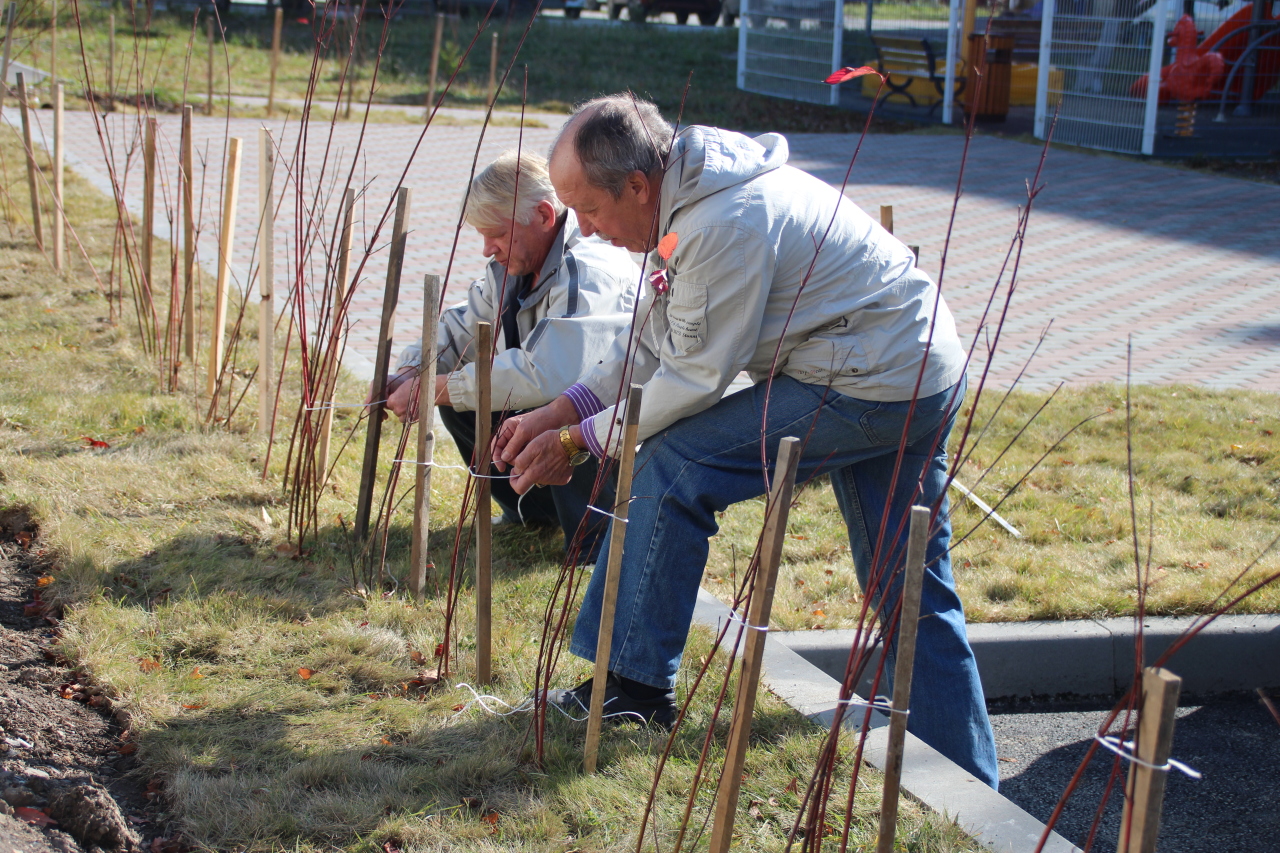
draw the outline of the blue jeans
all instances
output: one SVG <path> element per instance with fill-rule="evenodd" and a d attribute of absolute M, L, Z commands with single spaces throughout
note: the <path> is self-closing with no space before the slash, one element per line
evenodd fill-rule
<path fill-rule="evenodd" d="M 956 592 L 947 550 L 951 533 L 946 495 L 946 443 L 965 389 L 952 389 L 918 401 L 910 422 L 908 442 L 895 485 L 894 468 L 910 402 L 869 402 L 780 376 L 772 384 L 766 436 L 770 465 L 774 465 L 780 438 L 793 435 L 805 442 L 797 481 L 828 472 L 847 527 L 857 578 L 866 591 L 886 501 L 892 497 L 883 549 L 888 568 L 901 567 L 906 541 L 905 519 L 912 504 L 939 507 L 929 538 L 908 730 L 995 789 L 998 779 L 994 741 L 974 657 L 967 641 L 962 604 Z M 763 383 L 737 393 L 647 439 L 638 451 L 609 668 L 621 676 L 656 686 L 674 686 L 708 552 L 708 539 L 717 532 L 716 514 L 732 504 L 764 495 L 759 441 L 767 385 Z M 607 549 L 606 543 L 577 620 L 570 650 L 578 656 L 594 660 Z M 873 598 L 891 612 L 899 591 L 900 572 L 882 571 Z M 887 673 L 891 687 L 894 647 L 890 646 Z"/>

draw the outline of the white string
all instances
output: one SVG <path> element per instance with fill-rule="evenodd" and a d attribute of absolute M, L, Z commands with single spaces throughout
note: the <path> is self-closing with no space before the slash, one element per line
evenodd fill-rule
<path fill-rule="evenodd" d="M 1166 772 L 1171 768 L 1177 769 L 1186 775 L 1194 779 L 1202 779 L 1202 773 L 1179 761 L 1169 758 L 1165 764 L 1159 765 L 1146 761 L 1138 757 L 1133 753 L 1134 747 L 1133 741 L 1122 741 L 1117 737 L 1097 734 L 1093 737 L 1100 745 L 1126 760 L 1159 772 Z"/>
<path fill-rule="evenodd" d="M 588 504 L 587 509 L 621 522 L 625 524 L 630 522 L 628 518 L 622 517 L 593 505 Z"/>
<path fill-rule="evenodd" d="M 493 716 L 504 717 L 533 710 L 535 706 L 534 696 L 528 696 L 519 704 L 514 706 L 495 696 L 479 693 L 469 684 L 461 683 L 456 686 L 460 690 L 465 689 L 472 694 L 473 699 L 465 704 L 459 711 L 449 718 L 447 722 L 452 722 L 465 713 L 473 706 L 478 706 L 483 710 Z M 547 702 L 547 707 L 553 708 L 572 722 L 585 722 L 589 717 L 589 709 L 575 693 L 573 696 L 574 700 L 586 715 L 581 717 L 574 716 L 570 711 L 554 703 Z M 632 716 L 643 722 L 648 722 L 642 714 L 632 711 L 619 712 L 602 714 L 602 719 L 625 717 Z M 495 702 L 510 710 L 504 711 L 497 710 L 489 706 L 488 702 Z M 605 699 L 605 707 L 619 697 Z"/>
<path fill-rule="evenodd" d="M 870 708 L 889 714 L 909 715 L 910 709 L 896 709 L 888 697 L 878 696 L 872 701 L 868 701 L 855 697 L 847 699 L 837 699 L 836 704 L 851 706 Z"/>
<path fill-rule="evenodd" d="M 334 410 L 339 409 L 357 409 L 377 405 L 388 402 L 389 398 L 383 400 L 357 404 L 340 404 L 335 402 L 329 401 L 303 409 L 307 411 Z"/>
<path fill-rule="evenodd" d="M 761 626 L 753 625 L 747 622 L 734 611 L 730 610 L 728 618 L 730 621 L 738 623 L 749 629 L 767 633 L 770 630 L 768 626 Z"/>
<path fill-rule="evenodd" d="M 509 474 L 487 475 L 482 475 L 475 472 L 467 466 L 448 465 L 432 462 L 420 462 L 416 460 L 408 459 L 394 459 L 393 462 L 397 463 L 433 467 L 439 469 L 458 470 L 467 472 L 473 477 L 480 479 L 510 479 L 513 475 Z"/>

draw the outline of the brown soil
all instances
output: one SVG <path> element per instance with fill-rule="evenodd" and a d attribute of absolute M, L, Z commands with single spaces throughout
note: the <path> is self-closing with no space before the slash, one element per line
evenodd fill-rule
<path fill-rule="evenodd" d="M 129 737 L 110 713 L 110 701 L 80 674 L 63 666 L 55 651 L 58 629 L 57 610 L 41 600 L 41 581 L 53 564 L 40 546 L 38 527 L 24 508 L 0 508 L 0 849 L 64 853 L 138 853 L 176 853 L 185 847 L 166 832 L 158 783 L 140 776 Z"/>

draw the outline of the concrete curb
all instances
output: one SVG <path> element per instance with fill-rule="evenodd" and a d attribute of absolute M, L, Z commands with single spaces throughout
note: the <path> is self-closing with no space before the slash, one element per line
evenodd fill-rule
<path fill-rule="evenodd" d="M 1097 620 L 970 624 L 967 633 L 975 654 L 987 698 L 1076 695 L 1120 695 L 1133 679 L 1135 622 L 1128 618 Z M 1280 615 L 1228 615 L 1218 618 L 1169 661 L 1169 668 L 1182 677 L 1185 693 L 1208 693 L 1280 686 Z M 835 678 L 842 677 L 854 634 L 852 630 L 781 632 L 773 635 L 822 671 Z M 1195 617 L 1152 617 L 1143 621 L 1144 662 L 1151 663 L 1193 624 Z"/>
<path fill-rule="evenodd" d="M 932 810 L 955 820 L 958 825 L 989 849 L 1003 853 L 1021 853 L 1033 850 L 1044 831 L 1044 824 L 909 733 L 906 738 L 902 779 L 903 790 Z M 763 682 L 770 690 L 818 725 L 828 729 L 834 719 L 839 683 L 778 639 L 779 635 L 769 635 L 764 654 Z M 884 768 L 887 745 L 887 717 L 875 711 L 864 754 L 865 761 L 878 769 Z M 729 608 L 705 591 L 700 591 L 694 615 L 695 621 L 717 631 L 731 616 Z M 1048 853 L 1072 853 L 1079 849 L 1056 833 L 1051 833 L 1043 849 Z"/>

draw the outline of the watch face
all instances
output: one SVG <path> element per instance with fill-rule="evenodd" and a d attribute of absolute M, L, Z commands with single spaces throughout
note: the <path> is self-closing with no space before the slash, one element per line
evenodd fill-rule
<path fill-rule="evenodd" d="M 590 458 L 591 454 L 587 451 L 584 450 L 574 455 L 570 460 L 570 464 L 573 466 L 577 466 L 585 463 Z"/>

